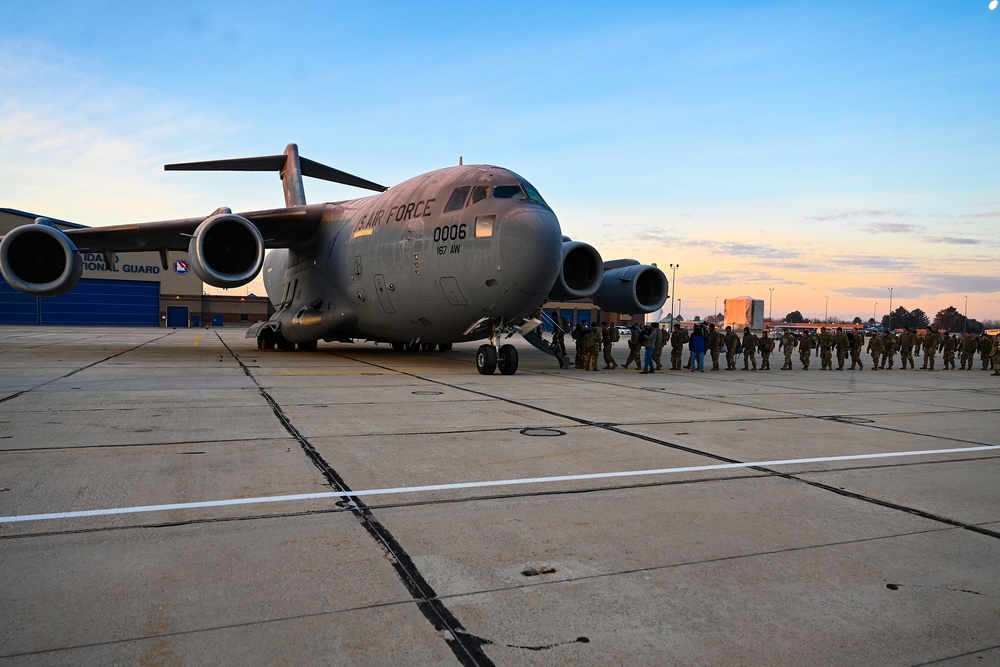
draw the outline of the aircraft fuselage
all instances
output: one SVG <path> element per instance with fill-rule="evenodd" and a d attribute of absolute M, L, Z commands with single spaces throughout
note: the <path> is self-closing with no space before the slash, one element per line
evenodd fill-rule
<path fill-rule="evenodd" d="M 530 184 L 510 170 L 489 166 L 473 165 L 441 169 L 410 179 L 379 195 L 324 205 L 322 221 L 313 238 L 292 248 L 272 250 L 265 261 L 264 278 L 268 296 L 276 308 L 282 335 L 292 343 L 330 337 L 433 343 L 446 343 L 487 338 L 491 332 L 489 325 L 469 330 L 478 320 L 511 320 L 526 316 L 543 302 L 560 271 L 563 239 L 558 219 Z"/>

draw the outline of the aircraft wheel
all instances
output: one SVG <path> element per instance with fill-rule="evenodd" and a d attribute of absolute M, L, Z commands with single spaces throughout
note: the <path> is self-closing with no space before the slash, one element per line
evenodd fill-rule
<path fill-rule="evenodd" d="M 451 351 L 452 349 L 452 344 L 447 344 L 441 343 L 443 344 L 439 344 L 438 349 L 443 352 Z"/>
<path fill-rule="evenodd" d="M 505 375 L 513 375 L 517 371 L 519 359 L 517 349 L 512 345 L 508 344 L 500 347 L 499 353 L 497 357 L 497 364 L 501 373 Z"/>
<path fill-rule="evenodd" d="M 490 375 L 494 373 L 497 365 L 497 352 L 495 346 L 483 344 L 479 347 L 476 356 L 476 366 L 479 373 L 485 375 Z"/>
<path fill-rule="evenodd" d="M 434 351 L 436 344 L 430 343 L 421 343 L 420 346 L 422 351 L 429 352 Z"/>
<path fill-rule="evenodd" d="M 277 341 L 277 346 L 280 351 L 290 352 L 295 350 L 295 344 L 288 341 L 282 338 Z"/>
<path fill-rule="evenodd" d="M 419 343 L 409 343 L 406 345 L 406 349 L 411 352 L 419 351 L 420 347 Z"/>
<path fill-rule="evenodd" d="M 405 350 L 405 343 L 399 341 L 395 341 L 391 343 L 392 349 L 397 352 Z"/>
<path fill-rule="evenodd" d="M 318 341 L 308 341 L 306 342 L 301 342 L 297 344 L 299 351 L 306 351 L 310 352 L 318 350 Z"/>

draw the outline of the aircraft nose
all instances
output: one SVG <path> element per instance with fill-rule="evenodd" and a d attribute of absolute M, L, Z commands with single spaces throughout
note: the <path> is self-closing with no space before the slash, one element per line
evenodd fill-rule
<path fill-rule="evenodd" d="M 517 208 L 504 215 L 499 226 L 501 270 L 508 287 L 527 295 L 544 297 L 553 285 L 560 267 L 562 247 L 562 232 L 557 218 L 552 211 L 540 206 Z"/>

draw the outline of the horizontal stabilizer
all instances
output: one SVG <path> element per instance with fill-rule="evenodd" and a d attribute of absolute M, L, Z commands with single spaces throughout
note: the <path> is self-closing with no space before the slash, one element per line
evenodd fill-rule
<path fill-rule="evenodd" d="M 193 162 L 164 165 L 165 170 L 208 171 L 270 171 L 281 172 L 285 167 L 287 154 L 277 155 Z M 299 157 L 302 175 L 337 183 L 380 192 L 387 191 L 387 187 L 308 159 Z"/>

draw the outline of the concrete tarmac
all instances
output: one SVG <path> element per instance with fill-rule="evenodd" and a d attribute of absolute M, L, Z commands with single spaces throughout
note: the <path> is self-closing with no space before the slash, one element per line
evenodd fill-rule
<path fill-rule="evenodd" d="M 515 376 L 479 376 L 474 367 L 475 344 L 456 345 L 452 352 L 395 352 L 385 345 L 321 344 L 317 353 L 257 351 L 240 329 L 141 329 L 0 327 L 0 665 L 288 665 L 1000 665 L 1000 448 L 1000 377 L 975 371 L 819 371 L 780 371 L 780 355 L 772 355 L 772 371 L 660 372 L 564 370 L 519 339 L 520 369 Z"/>

